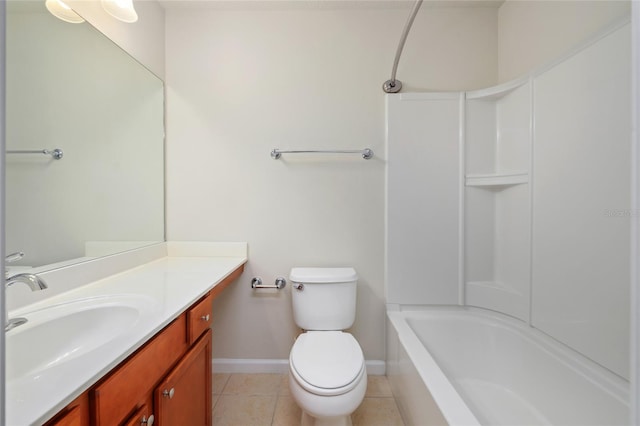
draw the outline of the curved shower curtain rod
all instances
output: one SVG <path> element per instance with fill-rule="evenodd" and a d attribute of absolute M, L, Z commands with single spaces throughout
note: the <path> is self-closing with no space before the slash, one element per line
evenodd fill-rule
<path fill-rule="evenodd" d="M 400 91 L 402 87 L 402 83 L 398 80 L 396 80 L 396 74 L 399 61 L 405 42 L 414 20 L 421 5 L 424 0 L 416 0 L 410 15 L 407 21 L 398 46 L 390 79 L 384 82 L 382 86 L 384 92 L 389 93 L 396 93 Z"/>

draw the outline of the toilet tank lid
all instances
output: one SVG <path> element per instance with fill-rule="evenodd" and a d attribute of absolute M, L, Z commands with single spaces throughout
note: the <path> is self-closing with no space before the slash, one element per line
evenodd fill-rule
<path fill-rule="evenodd" d="M 333 283 L 357 281 L 358 277 L 355 269 L 351 267 L 337 268 L 324 268 L 302 267 L 296 267 L 291 269 L 290 276 L 290 281 L 302 283 Z"/>

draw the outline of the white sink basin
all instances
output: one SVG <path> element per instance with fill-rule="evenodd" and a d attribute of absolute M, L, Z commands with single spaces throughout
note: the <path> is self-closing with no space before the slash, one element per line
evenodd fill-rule
<path fill-rule="evenodd" d="M 20 315 L 28 319 L 28 322 L 13 329 L 6 333 L 6 375 L 7 381 L 25 378 L 37 379 L 39 374 L 67 362 L 100 349 L 114 340 L 130 332 L 140 320 L 141 316 L 153 303 L 150 298 L 134 295 L 117 295 L 94 298 L 89 298 L 52 306 Z"/>

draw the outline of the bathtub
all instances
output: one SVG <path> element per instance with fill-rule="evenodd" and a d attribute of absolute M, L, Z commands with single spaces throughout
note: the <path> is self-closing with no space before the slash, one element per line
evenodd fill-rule
<path fill-rule="evenodd" d="M 629 425 L 629 383 L 623 379 L 519 320 L 490 311 L 473 308 L 404 307 L 387 311 L 387 375 L 405 422 L 409 425 L 433 425 L 437 424 L 466 425 Z"/>

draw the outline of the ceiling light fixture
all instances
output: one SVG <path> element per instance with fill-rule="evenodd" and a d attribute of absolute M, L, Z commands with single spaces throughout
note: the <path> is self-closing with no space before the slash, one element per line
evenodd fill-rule
<path fill-rule="evenodd" d="M 123 22 L 128 23 L 132 23 L 138 21 L 138 16 L 134 8 L 133 0 L 101 0 L 102 6 L 105 11 L 115 18 Z"/>
<path fill-rule="evenodd" d="M 47 9 L 51 14 L 60 19 L 66 22 L 71 23 L 81 23 L 86 21 L 81 17 L 62 1 L 60 0 L 46 0 L 45 5 Z"/>

